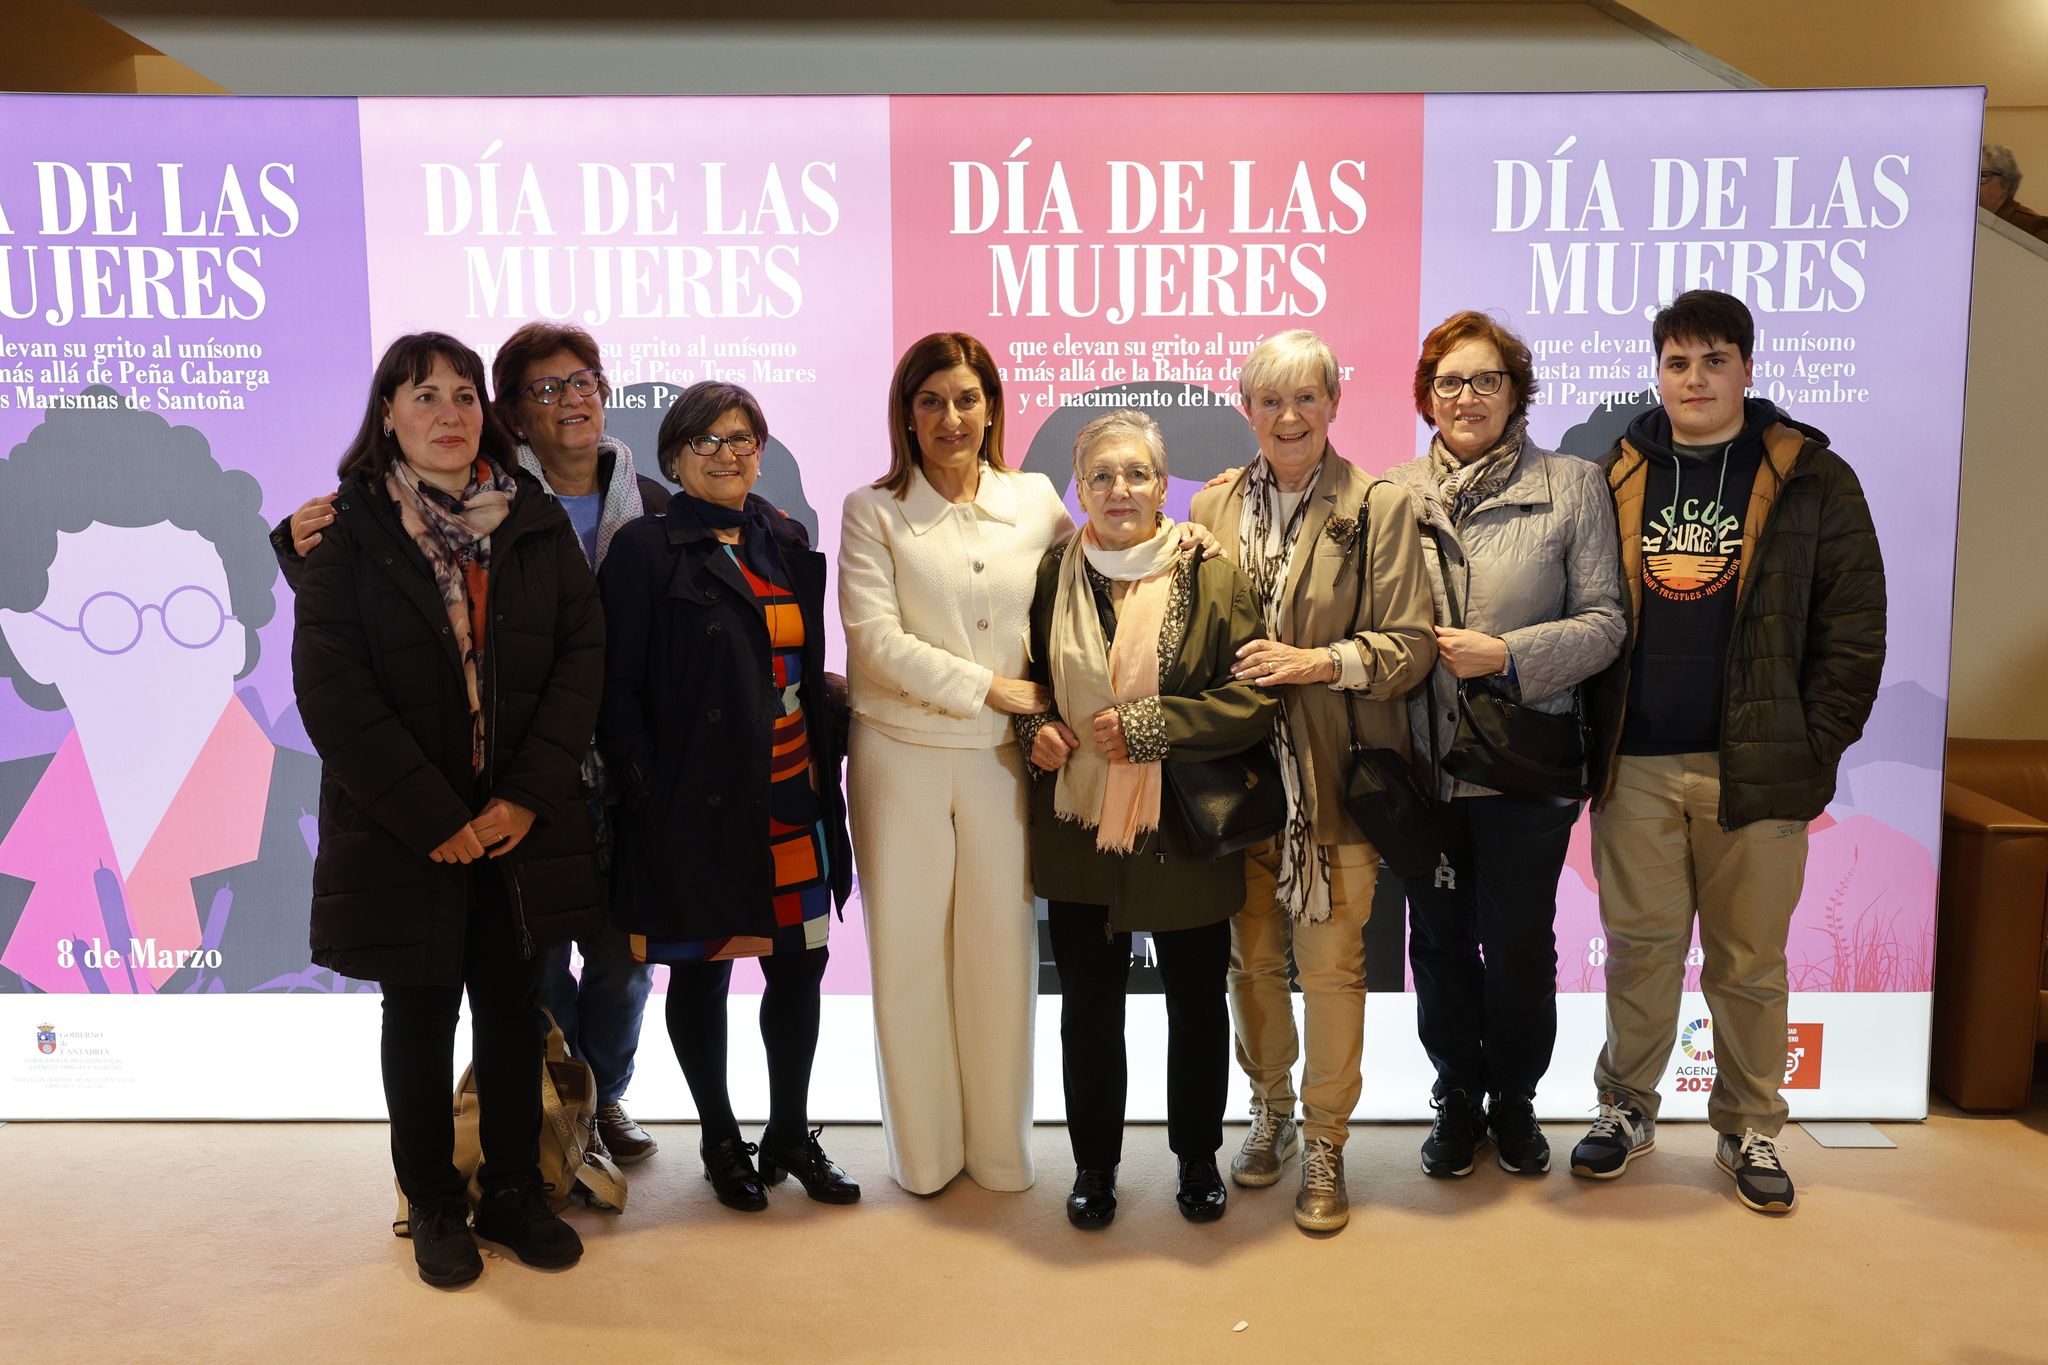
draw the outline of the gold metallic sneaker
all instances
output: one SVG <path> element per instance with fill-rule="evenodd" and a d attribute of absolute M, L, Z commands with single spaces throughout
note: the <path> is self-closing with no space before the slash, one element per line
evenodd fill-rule
<path fill-rule="evenodd" d="M 1340 1230 L 1348 1221 L 1348 1202 L 1342 1153 L 1326 1139 L 1318 1138 L 1307 1143 L 1302 1150 L 1302 1184 L 1295 1206 L 1295 1221 L 1305 1230 L 1323 1232 Z"/>
<path fill-rule="evenodd" d="M 1295 1119 L 1254 1103 L 1252 1125 L 1239 1151 L 1232 1160 L 1231 1172 L 1234 1183 L 1244 1187 L 1261 1188 L 1277 1183 L 1286 1162 L 1300 1152 L 1300 1133 Z"/>

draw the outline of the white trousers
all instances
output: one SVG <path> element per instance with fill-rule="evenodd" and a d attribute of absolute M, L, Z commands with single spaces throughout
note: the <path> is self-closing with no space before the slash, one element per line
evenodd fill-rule
<path fill-rule="evenodd" d="M 962 1171 L 988 1190 L 1015 1191 L 1031 1187 L 1034 1177 L 1030 1147 L 1036 984 L 1036 932 L 1028 866 L 1028 778 L 1019 746 L 966 749 L 909 744 L 856 720 L 851 733 L 848 775 L 851 832 L 870 954 L 881 1101 L 892 1177 L 912 1194 L 935 1193 Z"/>

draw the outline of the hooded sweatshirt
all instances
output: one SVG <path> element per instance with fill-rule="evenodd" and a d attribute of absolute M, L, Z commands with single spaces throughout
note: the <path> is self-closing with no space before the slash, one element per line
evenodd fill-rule
<path fill-rule="evenodd" d="M 1673 443 L 1669 416 L 1661 407 L 1641 415 L 1631 424 L 1625 440 L 1647 459 L 1642 535 L 1643 562 L 1642 605 L 1630 666 L 1629 687 L 1619 753 L 1631 755 L 1666 755 L 1717 751 L 1720 737 L 1726 652 L 1734 621 L 1743 543 L 1743 518 L 1764 454 L 1762 434 L 1781 422 L 1824 442 L 1825 435 L 1790 420 L 1769 400 L 1748 398 L 1742 432 L 1731 442 L 1699 448 Z"/>

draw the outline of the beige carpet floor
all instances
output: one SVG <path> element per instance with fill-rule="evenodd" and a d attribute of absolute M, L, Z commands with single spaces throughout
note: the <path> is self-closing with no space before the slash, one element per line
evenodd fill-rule
<path fill-rule="evenodd" d="M 887 1179 L 877 1127 L 829 1129 L 828 1147 L 866 1187 L 864 1202 L 845 1209 L 812 1205 L 788 1185 L 759 1216 L 718 1207 L 694 1157 L 695 1128 L 660 1125 L 661 1152 L 633 1171 L 630 1211 L 619 1217 L 580 1207 L 572 1216 L 589 1247 L 579 1268 L 551 1274 L 490 1257 L 481 1281 L 459 1292 L 432 1291 L 415 1279 L 407 1244 L 388 1236 L 386 1135 L 379 1125 L 11 1124 L 0 1128 L 0 1169 L 9 1172 L 0 1245 L 0 1362 L 751 1362 L 1246 1361 L 1947 1361 L 1981 1363 L 2048 1360 L 2048 1101 L 2015 1118 L 1969 1118 L 1944 1109 L 1926 1124 L 1885 1125 L 1897 1150 L 1828 1150 L 1788 1128 L 1784 1152 L 1802 1193 L 1797 1213 L 1775 1221 L 1744 1211 L 1712 1161 L 1708 1129 L 1672 1124 L 1623 1180 L 1515 1179 L 1488 1164 L 1462 1182 L 1429 1181 L 1416 1167 L 1419 1126 L 1359 1126 L 1349 1148 L 1353 1222 L 1342 1234 L 1310 1238 L 1291 1225 L 1292 1185 L 1237 1191 L 1222 1222 L 1194 1228 L 1177 1217 L 1163 1128 L 1135 1127 L 1128 1137 L 1120 1214 L 1112 1229 L 1084 1235 L 1065 1224 L 1060 1203 L 1071 1175 L 1063 1128 L 1038 1129 L 1039 1187 L 1025 1194 L 994 1195 L 962 1181 L 932 1199 L 906 1196 Z M 1561 1155 L 1578 1132 L 1550 1126 Z"/>

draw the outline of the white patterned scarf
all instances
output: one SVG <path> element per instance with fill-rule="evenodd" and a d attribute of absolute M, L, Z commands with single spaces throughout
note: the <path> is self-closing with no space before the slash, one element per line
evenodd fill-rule
<path fill-rule="evenodd" d="M 602 563 L 614 535 L 619 528 L 643 515 L 646 510 L 639 488 L 631 451 L 624 443 L 605 435 L 598 445 L 600 464 L 607 453 L 612 456 L 612 470 L 603 492 L 597 540 L 597 562 L 591 565 L 593 572 Z M 521 443 L 517 451 L 517 461 L 521 467 L 536 477 L 551 497 L 560 496 L 552 486 L 544 467 L 529 445 Z"/>
<path fill-rule="evenodd" d="M 1297 507 L 1283 519 L 1278 481 L 1263 455 L 1254 461 L 1245 475 L 1238 533 L 1241 565 L 1255 592 L 1267 638 L 1284 642 L 1288 616 L 1285 589 L 1321 466 L 1310 478 Z M 1288 721 L 1288 707 L 1283 704 L 1276 714 L 1272 742 L 1287 797 L 1287 822 L 1281 836 L 1282 856 L 1276 879 L 1276 897 L 1297 923 L 1318 924 L 1331 918 L 1328 850 L 1317 843 L 1305 794 L 1316 790 L 1312 759 L 1306 741 L 1298 741 Z"/>

